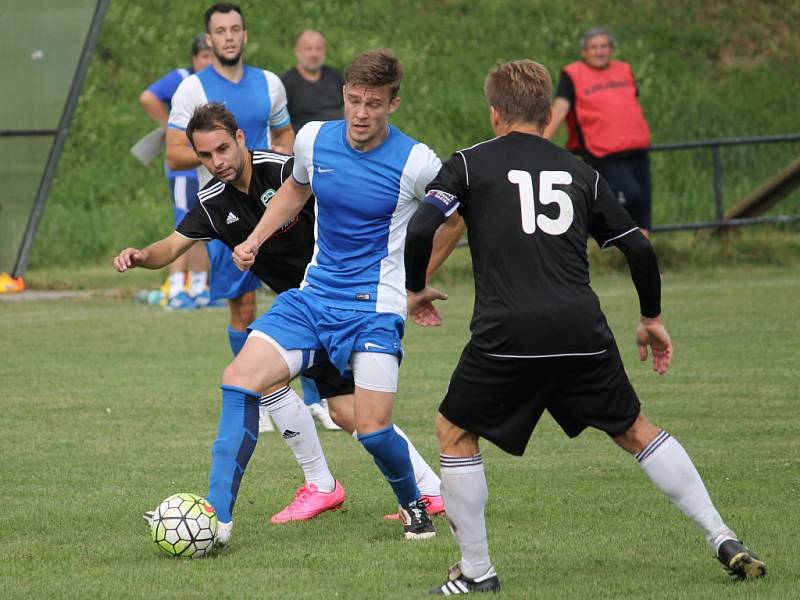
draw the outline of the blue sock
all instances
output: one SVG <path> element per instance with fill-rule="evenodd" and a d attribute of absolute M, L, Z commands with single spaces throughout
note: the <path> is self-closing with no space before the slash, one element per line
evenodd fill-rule
<path fill-rule="evenodd" d="M 321 398 L 317 389 L 315 382 L 309 378 L 301 376 L 300 378 L 303 392 L 303 400 L 306 405 L 312 405 L 321 402 Z"/>
<path fill-rule="evenodd" d="M 385 428 L 366 434 L 358 434 L 357 438 L 371 455 L 392 488 L 400 504 L 405 505 L 420 498 L 420 493 L 416 483 L 407 443 L 395 430 L 392 423 Z"/>
<path fill-rule="evenodd" d="M 228 329 L 228 333 L 229 343 L 234 357 L 237 356 L 243 347 L 247 339 L 248 335 L 248 331 L 240 331 L 233 329 L 229 324 Z"/>
<path fill-rule="evenodd" d="M 243 388 L 232 386 L 222 385 L 222 405 L 217 436 L 212 448 L 212 456 L 207 499 L 215 509 L 219 520 L 226 523 L 231 521 L 233 508 L 244 471 L 257 443 L 259 418 L 259 395 Z"/>

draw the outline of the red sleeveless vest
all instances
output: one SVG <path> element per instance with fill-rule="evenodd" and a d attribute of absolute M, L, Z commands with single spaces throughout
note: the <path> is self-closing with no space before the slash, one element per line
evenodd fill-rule
<path fill-rule="evenodd" d="M 648 148 L 650 144 L 649 129 L 637 98 L 635 82 L 630 65 L 619 61 L 611 61 L 606 69 L 594 69 L 582 61 L 568 64 L 564 69 L 574 84 L 575 102 L 567 116 L 569 135 L 566 148 L 573 151 L 586 151 L 598 158 L 621 152 Z"/>

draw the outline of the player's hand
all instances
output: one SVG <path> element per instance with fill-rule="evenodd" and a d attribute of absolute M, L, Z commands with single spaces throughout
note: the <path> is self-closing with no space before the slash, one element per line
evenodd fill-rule
<path fill-rule="evenodd" d="M 114 267 L 118 272 L 122 273 L 131 268 L 135 268 L 141 264 L 146 260 L 146 255 L 142 250 L 135 248 L 125 248 L 119 255 L 115 256 L 112 262 Z"/>
<path fill-rule="evenodd" d="M 648 347 L 652 353 L 652 367 L 655 372 L 662 375 L 666 373 L 673 356 L 673 347 L 668 333 L 662 322 L 661 316 L 653 318 L 642 317 L 636 333 L 636 339 L 641 361 L 646 361 L 648 357 Z"/>
<path fill-rule="evenodd" d="M 248 237 L 245 241 L 235 247 L 232 254 L 234 262 L 239 269 L 246 272 L 254 264 L 256 256 L 259 250 L 259 244 L 254 240 Z"/>
<path fill-rule="evenodd" d="M 429 286 L 427 286 L 417 293 L 407 291 L 407 301 L 409 314 L 415 323 L 420 326 L 438 326 L 442 324 L 442 319 L 441 315 L 433 303 L 436 300 L 445 300 L 448 298 L 447 294 Z"/>

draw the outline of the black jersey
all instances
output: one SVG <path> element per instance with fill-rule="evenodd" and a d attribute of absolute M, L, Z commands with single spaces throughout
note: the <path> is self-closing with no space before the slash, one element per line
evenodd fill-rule
<path fill-rule="evenodd" d="M 427 188 L 441 204 L 439 208 L 448 214 L 457 206 L 466 223 L 475 279 L 475 303 L 471 327 L 473 345 L 481 351 L 493 355 L 522 357 L 580 355 L 604 352 L 613 339 L 596 295 L 591 288 L 587 255 L 587 236 L 592 235 L 601 246 L 638 230 L 598 173 L 568 152 L 535 135 L 514 132 L 454 153 Z"/>
<path fill-rule="evenodd" d="M 292 173 L 293 157 L 271 152 L 255 151 L 250 154 L 252 165 L 252 175 L 248 194 L 244 194 L 231 185 L 214 178 L 198 193 L 198 201 L 175 230 L 187 238 L 199 240 L 219 239 L 231 249 L 244 241 L 253 230 L 261 218 L 269 201 L 283 182 Z M 314 243 L 314 201 L 313 196 L 297 216 L 278 230 L 261 246 L 251 270 L 260 279 L 276 292 L 299 287 L 312 254 Z"/>

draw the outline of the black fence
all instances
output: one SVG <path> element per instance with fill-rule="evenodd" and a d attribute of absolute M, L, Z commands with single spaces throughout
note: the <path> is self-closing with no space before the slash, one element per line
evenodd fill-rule
<path fill-rule="evenodd" d="M 800 215 L 788 215 L 724 219 L 724 201 L 722 188 L 723 170 L 720 149 L 725 146 L 736 146 L 760 144 L 768 144 L 800 141 L 800 134 L 783 134 L 779 135 L 744 137 L 657 144 L 650 147 L 651 152 L 677 151 L 684 150 L 709 149 L 711 154 L 713 169 L 713 197 L 715 213 L 715 217 L 713 221 L 678 224 L 656 225 L 652 227 L 652 232 L 658 232 L 707 229 L 761 224 L 766 223 L 785 223 L 800 221 Z"/>

